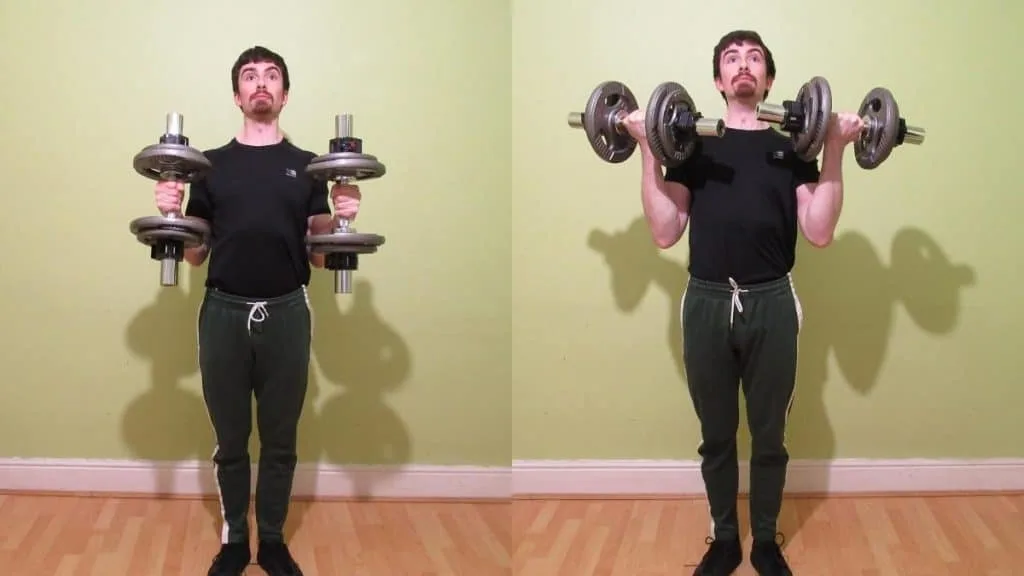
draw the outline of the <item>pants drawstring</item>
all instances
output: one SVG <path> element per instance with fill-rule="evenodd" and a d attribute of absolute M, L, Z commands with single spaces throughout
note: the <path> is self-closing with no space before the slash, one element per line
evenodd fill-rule
<path fill-rule="evenodd" d="M 247 329 L 251 336 L 252 333 L 252 323 L 260 323 L 266 320 L 270 316 L 266 308 L 267 302 L 253 302 L 251 306 L 247 322 Z"/>
<path fill-rule="evenodd" d="M 736 312 L 743 313 L 743 306 L 739 294 L 748 292 L 748 290 L 740 288 L 734 279 L 730 276 L 729 281 L 732 291 L 732 304 L 730 308 L 730 329 L 733 327 L 735 314 Z"/>

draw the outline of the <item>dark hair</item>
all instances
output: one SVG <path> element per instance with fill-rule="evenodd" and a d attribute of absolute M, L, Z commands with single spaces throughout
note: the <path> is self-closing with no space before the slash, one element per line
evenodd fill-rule
<path fill-rule="evenodd" d="M 774 79 L 776 75 L 776 68 L 773 56 L 771 51 L 766 45 L 760 36 L 756 31 L 748 30 L 734 30 L 724 35 L 715 47 L 713 53 L 713 78 L 716 80 L 720 79 L 721 72 L 720 67 L 721 54 L 730 47 L 737 44 L 748 43 L 757 45 L 764 51 L 765 55 L 767 71 L 767 75 L 769 79 Z M 767 98 L 767 90 L 764 97 Z M 721 94 L 725 99 L 725 93 Z"/>
<path fill-rule="evenodd" d="M 283 58 L 278 54 L 267 48 L 257 45 L 243 51 L 239 56 L 232 67 L 231 74 L 232 88 L 234 93 L 237 94 L 239 89 L 238 83 L 238 79 L 241 68 L 247 64 L 264 63 L 271 63 L 280 68 L 282 75 L 284 92 L 288 92 L 290 88 L 290 79 L 287 66 Z"/>

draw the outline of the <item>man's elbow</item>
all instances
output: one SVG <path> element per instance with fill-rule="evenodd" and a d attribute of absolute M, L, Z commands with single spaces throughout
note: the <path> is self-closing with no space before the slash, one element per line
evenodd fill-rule
<path fill-rule="evenodd" d="M 829 230 L 830 231 L 826 231 L 804 234 L 809 244 L 816 248 L 822 249 L 828 247 L 834 241 L 834 232 Z"/>
<path fill-rule="evenodd" d="M 198 248 L 186 249 L 184 255 L 184 260 L 194 267 L 200 267 L 205 261 L 208 254 L 208 248 L 204 246 Z"/>
<path fill-rule="evenodd" d="M 652 237 L 653 241 L 658 248 L 662 250 L 666 250 L 675 246 L 680 240 L 683 234 L 683 230 L 678 229 L 674 230 L 656 230 L 652 231 Z"/>
<path fill-rule="evenodd" d="M 659 249 L 666 250 L 671 248 L 676 245 L 679 240 L 679 237 L 668 236 L 662 235 L 655 235 L 653 238 L 655 244 Z"/>

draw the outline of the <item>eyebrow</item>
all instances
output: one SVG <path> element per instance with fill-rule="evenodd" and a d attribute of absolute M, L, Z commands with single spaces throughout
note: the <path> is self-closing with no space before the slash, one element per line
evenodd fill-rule
<path fill-rule="evenodd" d="M 749 53 L 755 53 L 763 56 L 765 54 L 760 47 L 754 46 L 749 47 L 745 50 Z M 722 56 L 738 54 L 741 50 L 737 48 L 730 48 L 723 52 Z"/>
<path fill-rule="evenodd" d="M 239 74 L 252 71 L 256 71 L 256 65 L 250 64 L 245 66 L 240 70 Z M 267 67 L 267 70 L 272 70 L 280 72 L 280 69 L 275 65 L 271 64 L 271 65 Z"/>

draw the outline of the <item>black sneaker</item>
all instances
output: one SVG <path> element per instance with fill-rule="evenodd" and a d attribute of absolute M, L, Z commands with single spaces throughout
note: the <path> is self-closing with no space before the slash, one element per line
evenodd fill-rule
<path fill-rule="evenodd" d="M 751 565 L 755 568 L 759 576 L 793 576 L 793 573 L 782 553 L 781 544 L 774 541 L 759 541 L 755 540 L 753 544 L 750 556 Z"/>
<path fill-rule="evenodd" d="M 242 576 L 251 559 L 251 551 L 247 542 L 241 543 L 233 543 L 223 544 L 219 552 L 214 558 L 211 566 L 208 572 L 207 576 Z"/>
<path fill-rule="evenodd" d="M 742 562 L 742 547 L 739 539 L 717 540 L 709 538 L 707 542 L 709 547 L 692 576 L 731 576 Z"/>
<path fill-rule="evenodd" d="M 257 554 L 257 564 L 270 576 L 304 576 L 302 571 L 292 557 L 285 543 L 281 542 L 264 542 L 260 541 Z"/>

